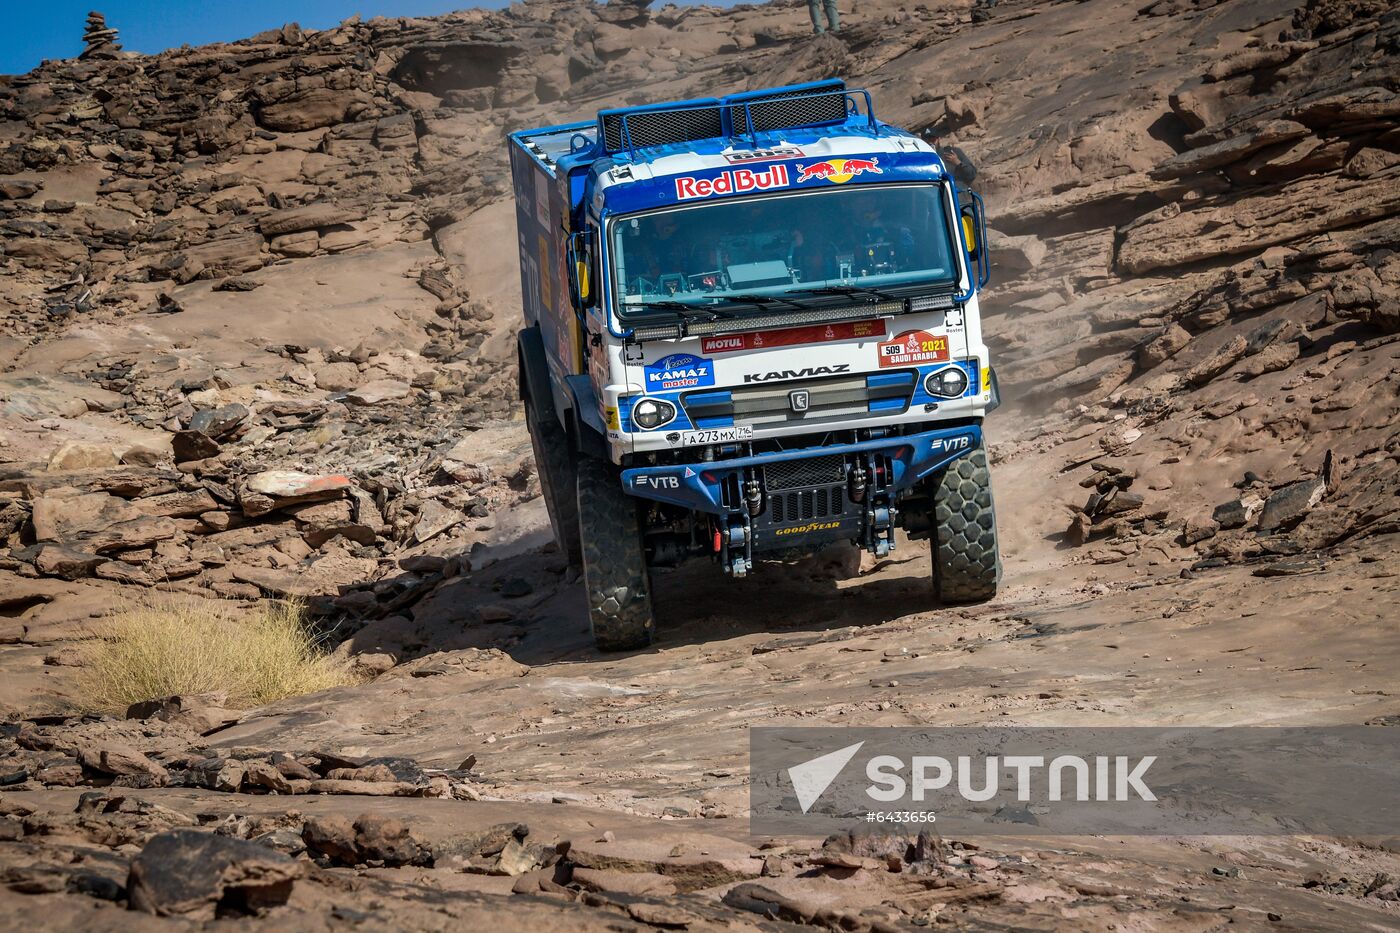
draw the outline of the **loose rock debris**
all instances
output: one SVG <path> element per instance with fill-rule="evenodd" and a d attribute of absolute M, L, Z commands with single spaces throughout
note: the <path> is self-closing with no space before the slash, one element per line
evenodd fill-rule
<path fill-rule="evenodd" d="M 1279 721 L 1318 709 L 1388 723 L 1389 645 L 1365 638 L 1394 598 L 1400 300 L 1394 17 L 1380 4 L 1156 3 L 1142 9 L 1102 1 L 1037 8 L 1009 0 L 976 9 L 863 5 L 838 37 L 807 38 L 802 11 L 580 4 L 276 29 L 244 41 L 146 56 L 123 53 L 105 18 L 89 16 L 84 55 L 0 81 L 0 778 L 0 905 L 17 926 L 74 928 L 131 908 L 185 920 L 254 915 L 289 926 L 597 928 L 1052 926 L 1198 928 L 1234 922 L 1387 926 L 1400 867 L 1384 848 L 1286 842 L 1284 856 L 1211 844 L 1175 847 L 1173 860 L 1131 841 L 980 845 L 978 840 L 842 838 L 818 845 L 734 841 L 745 781 L 739 729 L 748 721 L 864 724 L 1116 721 Z M 983 314 L 1006 406 L 988 424 L 1010 585 L 998 605 L 955 610 L 928 605 L 918 543 L 863 575 L 834 558 L 781 568 L 735 594 L 683 575 L 657 577 L 669 610 L 658 655 L 601 660 L 584 648 L 571 571 L 550 547 L 513 383 L 518 281 L 502 132 L 615 106 L 802 80 L 819 71 L 873 87 L 881 114 L 968 151 L 989 207 L 993 284 Z M 292 595 L 365 684 L 261 711 L 230 708 L 227 696 L 152 697 L 120 718 L 78 717 L 59 702 L 94 614 L 155 596 L 234 603 Z M 1047 107 L 1046 87 L 1089 87 Z"/>

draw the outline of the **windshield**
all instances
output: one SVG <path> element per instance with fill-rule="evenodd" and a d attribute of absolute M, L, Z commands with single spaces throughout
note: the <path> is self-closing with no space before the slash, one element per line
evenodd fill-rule
<path fill-rule="evenodd" d="M 958 278 L 941 187 L 933 185 L 862 186 L 712 203 L 617 219 L 610 228 L 615 306 L 621 315 L 658 310 L 718 309 L 730 304 L 799 303 L 812 296 L 871 293 L 902 285 L 954 285 Z"/>

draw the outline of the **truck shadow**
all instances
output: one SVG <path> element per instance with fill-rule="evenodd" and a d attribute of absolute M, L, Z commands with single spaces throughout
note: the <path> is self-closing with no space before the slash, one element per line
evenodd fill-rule
<path fill-rule="evenodd" d="M 748 578 L 728 579 L 717 566 L 695 561 L 672 572 L 653 573 L 654 607 L 657 619 L 656 648 L 709 642 L 755 634 L 785 635 L 819 633 L 845 628 L 877 625 L 907 614 L 937 607 L 925 561 L 920 561 L 917 554 L 898 554 L 879 563 L 862 575 L 858 571 L 861 553 L 853 547 L 827 550 L 818 555 L 804 559 L 760 561 Z"/>
<path fill-rule="evenodd" d="M 505 562 L 453 579 L 427 576 L 424 596 L 393 607 L 380 603 L 372 616 L 349 622 L 342 650 L 349 655 L 383 652 L 401 662 L 441 652 L 496 648 L 523 664 L 598 663 L 690 644 L 708 644 L 751 635 L 794 636 L 816 635 L 840 629 L 876 625 L 912 613 L 936 608 L 926 557 L 912 545 L 859 574 L 860 554 L 855 548 L 830 548 L 817 555 L 799 559 L 761 561 L 748 578 L 732 579 L 707 561 L 695 561 L 673 570 L 653 570 L 653 603 L 658 627 L 653 645 L 635 652 L 603 653 L 592 644 L 583 585 L 552 547 L 529 551 Z M 379 584 L 387 593 L 414 580 L 412 573 Z"/>

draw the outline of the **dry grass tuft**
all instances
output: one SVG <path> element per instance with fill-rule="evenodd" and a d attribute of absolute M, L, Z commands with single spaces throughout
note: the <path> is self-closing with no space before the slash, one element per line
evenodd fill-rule
<path fill-rule="evenodd" d="M 251 613 L 238 613 L 213 604 L 172 601 L 120 610 L 104 621 L 86 647 L 77 685 L 79 705 L 89 709 L 123 713 L 132 703 L 179 694 L 225 693 L 232 708 L 251 706 L 356 682 L 346 665 L 328 656 L 303 620 L 302 607 L 294 602 L 267 602 Z"/>

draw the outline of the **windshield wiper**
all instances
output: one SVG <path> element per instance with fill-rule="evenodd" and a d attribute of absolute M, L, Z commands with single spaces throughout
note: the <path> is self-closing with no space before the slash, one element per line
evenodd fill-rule
<path fill-rule="evenodd" d="M 761 306 L 778 303 L 784 304 L 800 310 L 805 310 L 808 306 L 802 303 L 785 297 L 754 294 L 724 295 L 722 299 L 727 302 L 746 303 Z"/>
<path fill-rule="evenodd" d="M 660 310 L 677 312 L 685 317 L 702 316 L 708 320 L 732 317 L 733 313 L 718 310 L 714 308 L 697 306 L 683 302 L 668 300 L 661 300 L 626 304 L 627 309 Z"/>
<path fill-rule="evenodd" d="M 894 301 L 902 299 L 888 293 L 870 288 L 850 286 L 826 286 L 804 290 L 812 294 L 829 295 L 842 295 L 853 297 L 860 295 L 866 295 L 880 301 Z"/>
<path fill-rule="evenodd" d="M 656 309 L 661 310 L 684 311 L 694 310 L 694 306 L 682 302 L 667 300 L 658 300 L 660 301 L 627 302 L 625 306 L 629 309 Z"/>

